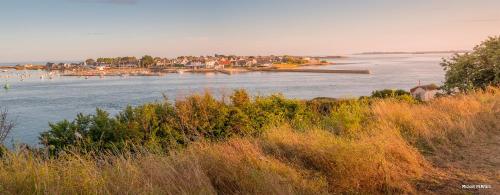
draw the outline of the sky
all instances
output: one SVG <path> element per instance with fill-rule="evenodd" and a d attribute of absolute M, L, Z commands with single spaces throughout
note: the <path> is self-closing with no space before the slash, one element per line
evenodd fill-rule
<path fill-rule="evenodd" d="M 471 49 L 475 45 L 490 36 L 500 35 L 500 0 L 494 0 L 352 0 L 97 0 L 0 0 L 0 62 L 15 62 L 69 60 L 83 60 L 88 58 L 124 56 L 141 56 L 145 54 L 163 57 L 173 57 L 183 55 L 205 55 L 224 54 L 247 55 L 342 55 L 361 52 L 378 51 L 423 51 Z"/>

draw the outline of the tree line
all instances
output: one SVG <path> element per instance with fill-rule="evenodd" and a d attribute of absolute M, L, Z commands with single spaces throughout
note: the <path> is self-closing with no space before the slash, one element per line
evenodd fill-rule
<path fill-rule="evenodd" d="M 132 57 L 127 56 L 125 57 L 105 58 L 98 58 L 95 60 L 91 58 L 85 60 L 86 65 L 92 65 L 105 64 L 115 66 L 134 65 L 138 65 L 136 66 L 147 68 L 152 66 L 155 65 L 155 60 L 152 56 L 148 55 L 144 55 L 141 59 L 137 59 L 137 58 L 132 56 Z"/>

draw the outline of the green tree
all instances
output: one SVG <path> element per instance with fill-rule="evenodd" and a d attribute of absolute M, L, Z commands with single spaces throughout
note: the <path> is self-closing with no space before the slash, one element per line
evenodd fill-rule
<path fill-rule="evenodd" d="M 88 65 L 95 65 L 96 63 L 97 62 L 93 59 L 89 59 L 85 60 L 85 63 Z"/>
<path fill-rule="evenodd" d="M 458 91 L 465 92 L 476 89 L 483 89 L 489 86 L 500 86 L 500 36 L 495 37 L 491 37 L 474 48 L 471 53 L 460 54 L 456 54 L 450 59 L 444 59 L 441 64 L 446 72 L 443 89 L 449 93 L 453 93 Z"/>
<path fill-rule="evenodd" d="M 152 66 L 155 62 L 153 57 L 148 55 L 146 55 L 142 57 L 141 60 L 141 67 L 145 67 L 146 68 Z"/>
<path fill-rule="evenodd" d="M 112 64 L 114 59 L 112 58 L 98 58 L 97 61 L 98 63 L 111 64 Z"/>

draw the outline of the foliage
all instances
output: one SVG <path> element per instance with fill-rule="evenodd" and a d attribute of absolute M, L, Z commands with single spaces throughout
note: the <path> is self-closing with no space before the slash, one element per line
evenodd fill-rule
<path fill-rule="evenodd" d="M 304 64 L 308 63 L 308 61 L 303 59 L 299 57 L 289 56 L 285 55 L 282 60 L 282 63 L 291 64 Z"/>
<path fill-rule="evenodd" d="M 470 53 L 461 54 L 456 54 L 450 59 L 444 59 L 441 64 L 446 72 L 446 77 L 443 89 L 449 93 L 453 93 L 457 91 L 467 92 L 479 88 L 484 89 L 488 86 L 500 86 L 500 36 L 491 37 L 474 48 L 474 50 Z"/>
<path fill-rule="evenodd" d="M 3 145 L 5 140 L 11 131 L 15 126 L 15 123 L 11 120 L 8 117 L 8 113 L 7 109 L 2 110 L 0 107 L 0 146 L 2 146 Z"/>
<path fill-rule="evenodd" d="M 112 58 L 97 58 L 97 63 L 108 64 L 113 64 L 115 60 Z"/>
<path fill-rule="evenodd" d="M 383 90 L 377 90 L 372 92 L 371 98 L 388 99 L 394 99 L 411 103 L 414 103 L 418 101 L 408 92 L 404 90 L 400 89 L 395 90 L 391 89 L 385 89 Z"/>
<path fill-rule="evenodd" d="M 382 101 L 379 97 L 391 97 L 385 100 L 404 103 L 411 105 L 417 105 L 414 99 L 401 99 L 401 97 L 409 97 L 406 92 L 385 90 L 373 93 L 373 98 L 347 99 L 318 98 L 308 101 L 303 101 L 285 98 L 281 95 L 261 96 L 251 98 L 245 90 L 236 90 L 230 97 L 230 102 L 215 99 L 211 94 L 207 93 L 201 95 L 196 94 L 177 101 L 173 104 L 167 101 L 146 104 L 136 107 L 129 106 L 115 116 L 111 116 L 105 111 L 97 109 L 95 114 L 84 115 L 80 113 L 73 122 L 65 120 L 50 125 L 50 129 L 40 135 L 41 144 L 55 154 L 70 148 L 77 148 L 87 151 L 115 151 L 132 150 L 135 145 L 156 150 L 169 151 L 202 140 L 215 141 L 226 140 L 233 137 L 259 137 L 268 130 L 280 125 L 287 124 L 297 130 L 302 131 L 313 128 L 320 128 L 325 129 L 339 136 L 354 137 L 360 133 L 365 131 L 364 127 L 368 125 L 374 116 L 371 110 L 374 103 Z"/>
<path fill-rule="evenodd" d="M 66 120 L 50 125 L 50 130 L 41 134 L 40 138 L 41 144 L 50 149 L 53 153 L 57 153 L 69 147 L 76 147 L 87 150 L 123 150 L 135 145 L 144 146 L 150 148 L 161 148 L 167 150 L 181 146 L 200 139 L 206 139 L 215 141 L 237 136 L 255 136 L 260 134 L 267 128 L 285 123 L 289 123 L 295 126 L 304 128 L 309 126 L 313 117 L 302 101 L 287 99 L 280 95 L 274 95 L 267 97 L 257 97 L 252 102 L 245 90 L 238 90 L 231 96 L 232 102 L 230 104 L 217 100 L 210 94 L 188 96 L 183 100 L 179 100 L 172 104 L 167 101 L 159 103 L 150 103 L 134 108 L 128 107 L 114 117 L 110 117 L 108 113 L 98 108 L 95 114 L 86 115 L 80 114 L 71 122 Z"/>
<path fill-rule="evenodd" d="M 235 90 L 232 96 L 230 97 L 233 105 L 239 108 L 245 107 L 246 106 L 251 103 L 250 100 L 250 98 L 248 94 L 245 90 L 241 89 L 239 90 Z"/>
<path fill-rule="evenodd" d="M 138 62 L 137 58 L 135 57 L 130 57 L 126 56 L 128 57 L 124 57 L 106 58 L 99 58 L 95 61 L 98 63 L 107 64 L 117 66 L 129 64 L 137 64 Z M 90 58 L 89 60 L 91 60 Z M 87 64 L 89 64 L 88 62 Z"/>
<path fill-rule="evenodd" d="M 167 101 L 159 103 L 150 103 L 134 108 L 129 106 L 113 118 L 108 113 L 98 108 L 95 114 L 87 115 L 79 114 L 74 121 L 63 121 L 50 125 L 50 130 L 41 134 L 40 139 L 42 144 L 48 147 L 54 154 L 68 147 L 77 147 L 87 150 L 122 150 L 137 145 L 168 150 L 182 146 L 194 141 L 205 139 L 214 141 L 221 140 L 236 136 L 259 136 L 267 129 L 283 124 L 289 124 L 299 130 L 307 129 L 316 126 L 320 126 L 338 135 L 351 135 L 359 132 L 369 117 L 368 110 L 371 99 L 349 100 L 340 100 L 323 98 L 306 102 L 285 98 L 281 95 L 273 95 L 266 97 L 256 97 L 252 100 L 245 90 L 236 90 L 230 97 L 231 103 L 218 100 L 208 93 L 201 95 L 193 95 L 172 104 Z M 383 97 L 404 97 L 407 93 L 400 91 L 390 93 L 403 96 L 385 95 L 379 95 Z M 383 92 L 377 92 L 373 94 L 386 94 Z"/>
<path fill-rule="evenodd" d="M 376 98 L 391 98 L 406 95 L 410 95 L 410 93 L 404 90 L 400 89 L 396 90 L 389 89 L 385 89 L 383 90 L 379 90 L 373 91 L 371 97 Z"/>
<path fill-rule="evenodd" d="M 88 65 L 96 65 L 96 61 L 93 59 L 87 59 L 86 61 L 85 59 L 85 63 Z"/>
<path fill-rule="evenodd" d="M 151 66 L 155 64 L 154 58 L 152 56 L 146 55 L 142 57 L 141 60 L 141 67 L 145 67 L 146 68 Z"/>
<path fill-rule="evenodd" d="M 338 135 L 350 136 L 354 135 L 360 131 L 361 131 L 363 126 L 368 122 L 369 112 L 368 107 L 366 101 L 357 101 L 353 100 L 339 105 L 328 117 L 326 121 L 330 125 L 325 126 Z"/>

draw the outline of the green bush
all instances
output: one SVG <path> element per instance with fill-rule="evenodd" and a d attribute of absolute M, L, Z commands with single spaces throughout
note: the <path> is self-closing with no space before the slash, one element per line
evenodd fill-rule
<path fill-rule="evenodd" d="M 410 95 L 410 93 L 404 90 L 400 89 L 396 90 L 389 89 L 385 89 L 383 90 L 379 90 L 373 91 L 371 97 L 374 98 L 393 98 L 401 96 Z"/>
<path fill-rule="evenodd" d="M 413 97 L 410 93 L 404 90 L 400 89 L 395 90 L 391 89 L 385 89 L 383 90 L 379 90 L 373 91 L 371 96 L 370 97 L 370 98 L 383 99 L 392 99 L 396 100 L 411 103 L 415 103 L 419 101 Z M 363 97 L 359 99 L 367 99 L 367 97 Z"/>
<path fill-rule="evenodd" d="M 456 54 L 450 59 L 444 59 L 441 64 L 446 72 L 445 77 L 445 81 L 443 88 L 447 93 L 466 92 L 476 89 L 484 89 L 489 86 L 500 86 L 500 36 L 491 37 L 474 48 L 472 52 L 460 55 L 461 54 Z"/>
<path fill-rule="evenodd" d="M 166 151 L 185 146 L 191 142 L 199 140 L 218 141 L 237 136 L 260 136 L 267 130 L 287 123 L 295 130 L 303 131 L 308 129 L 319 128 L 326 129 L 338 135 L 350 137 L 361 131 L 369 119 L 370 115 L 370 106 L 375 99 L 382 98 L 392 98 L 410 102 L 415 101 L 407 92 L 400 90 L 386 90 L 374 92 L 372 97 L 353 99 L 317 98 L 307 101 L 286 98 L 282 95 L 259 96 L 251 98 L 245 90 L 236 90 L 230 97 L 230 102 L 215 99 L 210 93 L 193 95 L 177 101 L 173 104 L 166 101 L 146 104 L 136 107 L 129 106 L 115 116 L 111 116 L 105 111 L 97 109 L 95 114 L 86 115 L 80 114 L 72 121 L 64 120 L 50 125 L 50 130 L 41 134 L 40 139 L 42 144 L 55 154 L 68 148 L 76 148 L 88 151 L 112 151 L 131 150 L 134 146 L 139 146 L 154 150 Z"/>
<path fill-rule="evenodd" d="M 246 91 L 237 89 L 231 97 L 231 104 L 216 99 L 208 93 L 201 95 L 193 95 L 178 101 L 172 105 L 166 101 L 161 103 L 151 103 L 133 108 L 129 106 L 113 117 L 103 110 L 97 109 L 95 114 L 86 115 L 80 114 L 72 121 L 64 120 L 50 125 L 50 130 L 42 133 L 40 137 L 41 143 L 55 154 L 69 147 L 87 150 L 121 150 L 128 149 L 132 146 L 143 146 L 147 148 L 168 150 L 174 148 L 183 146 L 193 141 L 204 139 L 215 141 L 235 136 L 256 136 L 261 134 L 265 129 L 287 123 L 298 129 L 303 129 L 311 126 L 311 121 L 315 118 L 304 102 L 285 98 L 281 95 L 274 95 L 266 97 L 257 97 L 252 101 Z"/>
<path fill-rule="evenodd" d="M 323 128 L 327 129 L 338 135 L 349 136 L 353 135 L 358 131 L 362 130 L 363 124 L 368 122 L 367 118 L 369 117 L 369 101 L 365 100 L 345 100 L 340 102 L 335 106 L 328 116 L 325 117 L 323 121 Z"/>

